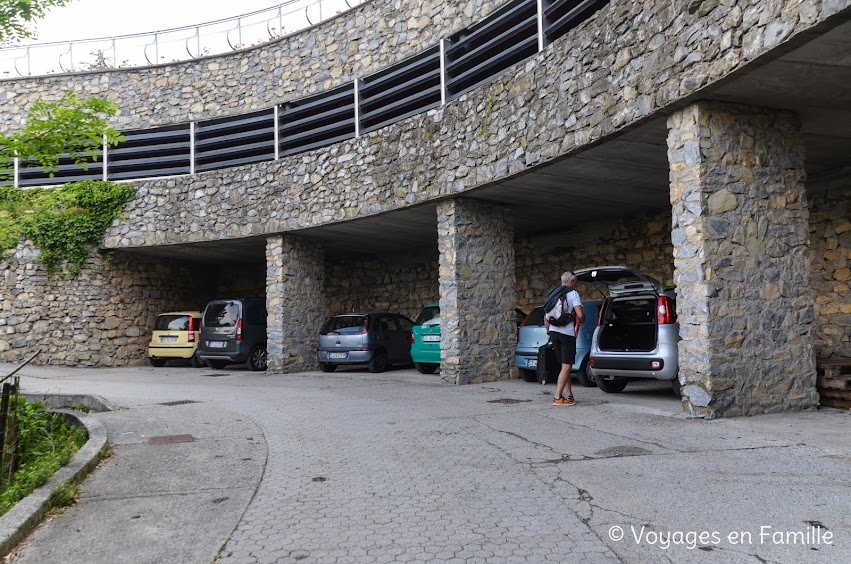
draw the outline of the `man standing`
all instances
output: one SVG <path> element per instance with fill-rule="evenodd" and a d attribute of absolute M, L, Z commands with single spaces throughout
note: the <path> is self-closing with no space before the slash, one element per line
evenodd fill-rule
<path fill-rule="evenodd" d="M 558 377 L 556 391 L 553 402 L 557 406 L 570 406 L 576 403 L 572 393 L 571 374 L 572 365 L 575 361 L 577 328 L 585 319 L 584 310 L 578 293 L 574 287 L 578 278 L 570 271 L 565 271 L 561 277 L 561 285 L 554 288 L 549 292 L 544 307 L 545 312 L 544 321 L 546 329 L 550 336 L 554 346 L 555 356 L 561 367 Z M 567 397 L 562 397 L 565 386 L 567 390 Z"/>

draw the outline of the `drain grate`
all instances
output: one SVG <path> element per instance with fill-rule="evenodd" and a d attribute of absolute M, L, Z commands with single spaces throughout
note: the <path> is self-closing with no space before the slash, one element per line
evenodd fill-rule
<path fill-rule="evenodd" d="M 162 436 L 152 437 L 148 439 L 148 445 L 161 445 L 181 443 L 194 442 L 194 437 L 190 434 L 185 434 L 181 435 Z"/>
<path fill-rule="evenodd" d="M 177 401 L 174 401 L 161 403 L 158 405 L 169 406 L 185 405 L 187 404 L 200 403 L 200 402 L 193 400 L 181 400 Z"/>
<path fill-rule="evenodd" d="M 508 398 L 503 398 L 495 400 L 490 400 L 486 403 L 508 405 L 517 404 L 521 403 L 530 402 L 533 400 L 523 400 Z"/>

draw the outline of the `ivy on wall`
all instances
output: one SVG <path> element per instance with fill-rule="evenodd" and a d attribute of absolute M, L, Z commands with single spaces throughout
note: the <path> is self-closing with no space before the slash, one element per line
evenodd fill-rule
<path fill-rule="evenodd" d="M 24 190 L 12 187 L 0 187 L 0 250 L 4 253 L 15 248 L 22 237 L 31 240 L 41 252 L 41 260 L 49 275 L 69 273 L 73 275 L 78 274 L 93 247 L 100 244 L 107 228 L 123 210 L 135 191 L 131 185 L 100 181 L 81 181 L 54 188 Z"/>

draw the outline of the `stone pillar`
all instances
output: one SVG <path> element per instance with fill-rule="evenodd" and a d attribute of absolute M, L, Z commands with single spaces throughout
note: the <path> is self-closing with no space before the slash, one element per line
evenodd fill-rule
<path fill-rule="evenodd" d="M 812 408 L 818 404 L 812 324 L 813 320 L 804 155 L 799 123 L 792 113 L 709 102 L 699 102 L 675 112 L 668 120 L 668 153 L 670 165 L 670 195 L 673 208 L 672 237 L 680 333 L 679 360 L 684 406 L 691 414 L 713 418 L 719 416 L 746 415 Z"/>
<path fill-rule="evenodd" d="M 513 359 L 517 331 L 514 310 L 516 304 L 513 220 L 507 208 L 469 199 L 459 198 L 438 203 L 439 286 L 441 317 L 441 376 L 448 383 L 463 384 L 510 379 L 516 376 Z"/>
<path fill-rule="evenodd" d="M 324 251 L 320 245 L 292 236 L 268 236 L 266 249 L 267 347 L 269 372 L 288 373 L 317 369 L 316 350 L 319 328 L 324 320 L 324 295 L 323 291 L 325 272 Z"/>

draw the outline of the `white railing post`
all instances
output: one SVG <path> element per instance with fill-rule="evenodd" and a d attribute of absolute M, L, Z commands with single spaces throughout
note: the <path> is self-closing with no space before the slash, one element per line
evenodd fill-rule
<path fill-rule="evenodd" d="M 105 133 L 102 138 L 102 180 L 107 182 L 108 178 L 108 153 L 107 138 Z"/>
<path fill-rule="evenodd" d="M 355 134 L 355 138 L 359 138 L 360 134 L 359 117 L 360 119 L 359 106 L 360 99 L 359 92 L 359 87 L 360 79 L 355 78 L 354 83 L 354 116 Z"/>
<path fill-rule="evenodd" d="M 538 33 L 538 48 L 539 52 L 544 50 L 545 45 L 544 44 L 543 17 L 543 0 L 537 0 L 537 11 Z"/>
<path fill-rule="evenodd" d="M 273 108 L 274 113 L 273 117 L 274 129 L 274 159 L 277 160 L 280 158 L 279 141 L 279 106 L 276 104 Z"/>
<path fill-rule="evenodd" d="M 13 187 L 18 188 L 20 183 L 19 174 L 19 158 L 14 156 L 13 161 Z"/>
<path fill-rule="evenodd" d="M 441 100 L 441 106 L 445 105 L 446 101 L 446 75 L 445 52 L 445 38 L 440 39 L 440 78 Z"/>
<path fill-rule="evenodd" d="M 191 121 L 189 125 L 190 127 L 190 174 L 193 175 L 195 174 L 195 122 Z"/>

